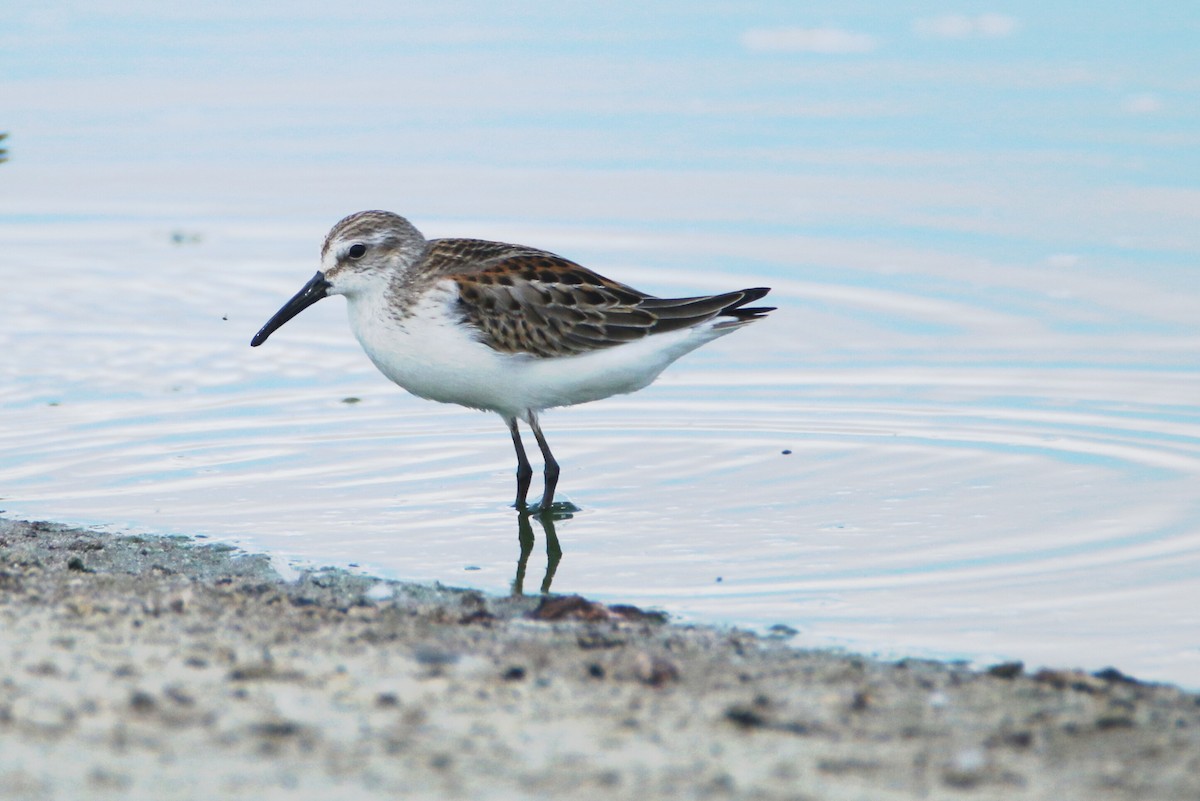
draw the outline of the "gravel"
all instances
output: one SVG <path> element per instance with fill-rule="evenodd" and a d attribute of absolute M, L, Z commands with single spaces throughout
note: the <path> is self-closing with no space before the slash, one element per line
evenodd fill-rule
<path fill-rule="evenodd" d="M 1017 662 L 981 670 L 930 661 L 885 662 L 847 653 L 804 649 L 794 636 L 761 637 L 739 630 L 669 624 L 662 615 L 627 606 L 605 606 L 577 596 L 490 597 L 476 591 L 391 582 L 334 569 L 317 570 L 284 582 L 265 557 L 181 537 L 118 536 L 58 526 L 0 519 L 0 799 L 547 798 L 970 799 L 1200 799 L 1200 698 L 1175 687 L 1142 683 L 1113 669 L 1092 674 L 1066 669 L 1029 673 Z"/>

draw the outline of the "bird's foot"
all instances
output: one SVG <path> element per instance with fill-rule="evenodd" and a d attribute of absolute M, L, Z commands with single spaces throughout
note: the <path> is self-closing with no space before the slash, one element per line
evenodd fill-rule
<path fill-rule="evenodd" d="M 521 510 L 527 514 L 559 520 L 569 518 L 575 513 L 582 511 L 581 507 L 567 500 L 557 500 L 546 506 L 539 502 L 526 506 Z"/>

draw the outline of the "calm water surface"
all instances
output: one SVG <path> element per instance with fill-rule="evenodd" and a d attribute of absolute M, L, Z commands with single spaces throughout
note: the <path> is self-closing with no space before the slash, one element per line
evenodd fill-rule
<path fill-rule="evenodd" d="M 671 295 L 770 284 L 776 314 L 679 361 L 648 391 L 545 415 L 545 429 L 564 470 L 559 491 L 583 510 L 554 526 L 564 554 L 553 576 L 554 590 L 661 607 L 684 620 L 796 628 L 795 641 L 888 654 L 1104 667 L 1200 687 L 1200 194 L 1197 190 L 1197 87 L 1174 22 L 1097 15 L 1093 24 L 1114 36 L 1133 29 L 1147 44 L 1105 53 L 1086 34 L 1050 47 L 1069 22 L 1052 3 L 993 17 L 826 9 L 812 20 L 778 5 L 736 13 L 706 6 L 566 18 L 549 6 L 523 20 L 455 19 L 427 9 L 403 20 L 381 7 L 375 25 L 312 9 L 294 13 L 265 5 L 261 21 L 234 6 L 176 14 L 148 10 L 137 27 L 78 14 L 26 14 L 8 45 L 12 160 L 0 167 L 0 277 L 7 288 L 0 334 L 0 507 L 8 513 L 119 531 L 195 534 L 271 552 L 296 565 L 351 564 L 381 575 L 509 591 L 520 551 L 510 441 L 499 418 L 411 398 L 377 375 L 350 335 L 340 298 L 318 304 L 253 351 L 248 338 L 312 274 L 323 233 L 342 214 L 372 206 L 407 213 L 429 236 L 470 235 L 544 246 L 645 290 Z M 543 583 L 546 532 L 536 520 L 524 590 Z M 331 36 L 358 45 L 357 60 L 335 59 L 321 48 Z M 186 27 L 191 44 L 177 52 L 167 45 Z"/>

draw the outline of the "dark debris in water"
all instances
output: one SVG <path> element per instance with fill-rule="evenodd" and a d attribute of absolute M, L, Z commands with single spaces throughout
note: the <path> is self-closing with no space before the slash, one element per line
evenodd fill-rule
<path fill-rule="evenodd" d="M 988 668 L 987 673 L 994 677 L 1004 679 L 1013 679 L 1021 675 L 1024 670 L 1024 664 L 1019 661 L 1013 661 L 1011 662 L 999 663 Z"/>
<path fill-rule="evenodd" d="M 1110 667 L 1090 674 L 1079 670 L 1068 670 L 1045 668 L 1032 675 L 1033 679 L 1040 683 L 1049 685 L 1060 690 L 1065 689 L 1092 694 L 1108 693 L 1115 685 L 1122 685 L 1141 688 L 1151 686 L 1146 683 L 1132 677 L 1114 668 Z"/>
<path fill-rule="evenodd" d="M 527 614 L 530 619 L 552 622 L 570 620 L 595 622 L 604 621 L 645 622 L 660 624 L 667 622 L 667 614 L 657 611 L 647 611 L 635 606 L 623 604 L 609 606 L 575 595 L 543 598 L 539 606 Z"/>
<path fill-rule="evenodd" d="M 1092 674 L 1096 678 L 1112 683 L 1118 683 L 1134 685 L 1144 685 L 1142 681 L 1122 672 L 1114 667 L 1109 666 Z"/>
<path fill-rule="evenodd" d="M 527 615 L 532 620 L 552 621 L 575 620 L 594 621 L 609 620 L 611 616 L 606 608 L 601 604 L 584 598 L 578 595 L 563 596 L 543 598 L 540 604 Z"/>
<path fill-rule="evenodd" d="M 200 244 L 203 240 L 203 234 L 197 232 L 180 230 L 178 229 L 171 232 L 169 237 L 172 244 L 179 246 L 186 245 L 195 245 Z"/>

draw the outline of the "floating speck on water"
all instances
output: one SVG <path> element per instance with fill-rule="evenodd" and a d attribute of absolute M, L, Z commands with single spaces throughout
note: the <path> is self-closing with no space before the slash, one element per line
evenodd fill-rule
<path fill-rule="evenodd" d="M 471 565 L 464 567 L 464 570 L 469 571 L 480 571 L 482 567 Z"/>
<path fill-rule="evenodd" d="M 791 455 L 792 451 L 789 449 L 785 449 L 781 451 L 782 456 L 783 455 Z"/>
<path fill-rule="evenodd" d="M 349 404 L 356 404 L 361 402 L 361 398 L 350 396 L 352 397 L 347 397 L 342 399 L 342 403 Z"/>
<path fill-rule="evenodd" d="M 180 230 L 175 230 L 170 235 L 170 241 L 176 245 L 180 245 L 199 244 L 203 239 L 203 235 L 195 232 L 188 232 Z"/>
<path fill-rule="evenodd" d="M 723 577 L 719 576 L 715 578 L 715 583 L 719 583 L 723 582 Z"/>

